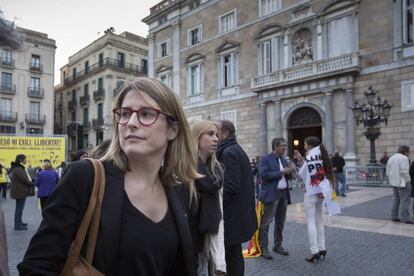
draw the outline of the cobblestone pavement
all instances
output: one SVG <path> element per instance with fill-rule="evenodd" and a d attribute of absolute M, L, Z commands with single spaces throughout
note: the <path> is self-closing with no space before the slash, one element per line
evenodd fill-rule
<path fill-rule="evenodd" d="M 261 258 L 246 259 L 246 275 L 387 275 L 414 275 L 414 225 L 405 225 L 389 221 L 388 215 L 391 204 L 391 189 L 377 188 L 365 188 L 359 187 L 348 194 L 347 198 L 338 198 L 343 210 L 343 215 L 332 217 L 325 217 L 326 244 L 328 252 L 326 259 L 316 264 L 307 263 L 304 259 L 309 254 L 307 233 L 303 209 L 303 195 L 301 190 L 292 191 L 293 204 L 289 206 L 284 233 L 284 247 L 289 250 L 290 256 L 281 256 L 272 252 L 274 260 L 265 260 Z M 28 223 L 28 231 L 13 231 L 13 220 L 15 204 L 14 199 L 1 200 L 5 213 L 9 255 L 9 264 L 11 275 L 18 275 L 16 266 L 22 259 L 28 244 L 40 223 L 41 215 L 38 206 L 38 199 L 30 196 L 27 200 L 23 215 L 23 221 Z M 274 241 L 270 237 L 269 245 Z"/>

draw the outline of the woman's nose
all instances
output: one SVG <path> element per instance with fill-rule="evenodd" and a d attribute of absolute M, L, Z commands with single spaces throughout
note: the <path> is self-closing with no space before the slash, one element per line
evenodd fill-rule
<path fill-rule="evenodd" d="M 137 112 L 134 112 L 132 113 L 127 125 L 130 126 L 138 127 L 137 126 L 139 125 L 139 121 Z"/>

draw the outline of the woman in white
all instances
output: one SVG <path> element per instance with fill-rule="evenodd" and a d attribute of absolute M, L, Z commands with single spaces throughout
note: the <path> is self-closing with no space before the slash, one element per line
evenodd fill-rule
<path fill-rule="evenodd" d="M 295 150 L 294 156 L 302 165 L 299 171 L 299 175 L 305 184 L 306 192 L 304 198 L 304 203 L 307 216 L 307 224 L 311 255 L 305 260 L 309 262 L 319 261 L 320 257 L 325 258 L 327 253 L 325 245 L 324 225 L 322 219 L 322 207 L 324 200 L 331 200 L 333 188 L 335 181 L 331 163 L 328 152 L 323 144 L 321 144 L 319 138 L 311 136 L 306 138 L 304 143 L 304 147 L 306 151 L 305 161 L 299 151 Z"/>
<path fill-rule="evenodd" d="M 223 170 L 221 165 L 217 160 L 215 152 L 217 148 L 219 127 L 214 122 L 206 120 L 200 120 L 192 123 L 190 127 L 192 131 L 194 140 L 197 145 L 198 165 L 198 173 L 205 176 L 196 180 L 196 185 L 198 196 L 198 239 L 195 246 L 197 250 L 199 261 L 198 275 L 209 275 L 208 268 L 210 266 L 214 275 L 224 275 L 226 271 L 224 240 L 223 205 Z"/>

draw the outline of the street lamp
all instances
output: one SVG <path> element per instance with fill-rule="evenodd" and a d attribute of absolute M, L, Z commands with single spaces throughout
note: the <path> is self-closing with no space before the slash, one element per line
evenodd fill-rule
<path fill-rule="evenodd" d="M 381 99 L 381 97 L 375 97 L 378 91 L 374 91 L 371 85 L 365 95 L 367 99 L 367 103 L 362 103 L 361 105 L 356 101 L 353 107 L 349 108 L 353 110 L 354 119 L 356 120 L 357 126 L 362 123 L 366 129 L 366 133 L 365 131 L 364 134 L 369 141 L 370 139 L 370 156 L 369 165 L 377 165 L 376 159 L 375 148 L 375 140 L 381 135 L 380 128 L 380 124 L 384 122 L 386 126 L 387 125 L 390 112 L 392 105 L 385 99 Z"/>

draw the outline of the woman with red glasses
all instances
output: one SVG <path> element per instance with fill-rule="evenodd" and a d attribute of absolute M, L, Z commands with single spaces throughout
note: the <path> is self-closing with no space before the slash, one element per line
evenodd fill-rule
<path fill-rule="evenodd" d="M 139 78 L 125 85 L 118 94 L 113 112 L 114 130 L 112 141 L 107 152 L 101 159 L 105 167 L 106 184 L 100 224 L 93 262 L 93 267 L 105 275 L 195 275 L 193 244 L 188 219 L 189 208 L 195 193 L 193 182 L 198 177 L 196 165 L 196 150 L 183 109 L 174 92 L 158 80 L 146 78 Z M 61 272 L 76 232 L 86 209 L 93 184 L 93 167 L 88 160 L 71 163 L 67 168 L 55 193 L 49 199 L 48 204 L 44 211 L 44 218 L 37 232 L 31 241 L 23 261 L 17 266 L 21 275 L 56 275 Z"/>

